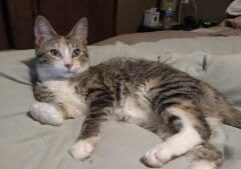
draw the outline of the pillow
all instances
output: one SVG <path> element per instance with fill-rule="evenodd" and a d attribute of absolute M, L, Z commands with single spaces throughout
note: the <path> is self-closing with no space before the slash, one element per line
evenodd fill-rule
<path fill-rule="evenodd" d="M 232 101 L 235 105 L 240 106 L 241 106 L 241 54 L 231 54 L 227 55 L 215 55 L 211 57 L 207 57 L 207 62 L 208 64 L 205 71 L 200 78 L 210 84 Z"/>

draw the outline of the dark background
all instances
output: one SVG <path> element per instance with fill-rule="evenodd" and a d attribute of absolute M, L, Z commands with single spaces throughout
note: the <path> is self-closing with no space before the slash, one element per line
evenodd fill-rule
<path fill-rule="evenodd" d="M 89 18 L 89 35 L 88 40 L 89 44 L 101 41 L 105 39 L 119 34 L 132 33 L 137 31 L 141 24 L 144 10 L 148 9 L 156 5 L 158 0 L 0 0 L 0 50 L 17 49 L 25 49 L 34 48 L 33 26 L 35 17 L 40 14 L 47 18 L 59 34 L 67 34 L 79 19 L 84 16 Z M 196 20 L 203 19 L 207 19 L 219 23 L 227 17 L 225 11 L 227 7 L 233 0 L 189 0 L 189 4 L 182 4 L 180 20 L 183 22 L 186 16 L 193 16 Z M 198 8 L 196 14 L 192 2 L 195 1 Z M 179 4 L 181 0 L 172 0 Z M 170 1 L 168 0 L 160 0 L 161 4 L 165 1 Z"/>
<path fill-rule="evenodd" d="M 99 41 L 114 35 L 115 33 L 115 14 L 116 0 L 48 0 L 0 0 L 0 49 L 6 49 L 10 48 L 19 49 L 33 48 L 34 46 L 33 28 L 34 22 L 35 17 L 40 14 L 44 16 L 48 19 L 55 29 L 59 34 L 67 34 L 79 19 L 84 16 L 89 18 L 89 36 L 88 38 L 89 44 Z"/>

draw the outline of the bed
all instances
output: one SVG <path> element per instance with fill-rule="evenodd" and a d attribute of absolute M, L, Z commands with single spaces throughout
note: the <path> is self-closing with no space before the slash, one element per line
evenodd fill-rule
<path fill-rule="evenodd" d="M 102 138 L 93 156 L 85 161 L 79 161 L 74 159 L 69 155 L 68 151 L 70 147 L 75 141 L 79 133 L 84 116 L 70 120 L 66 120 L 62 126 L 58 127 L 43 125 L 33 120 L 27 115 L 30 105 L 35 102 L 32 92 L 32 79 L 35 75 L 31 68 L 34 55 L 34 50 L 21 50 L 17 51 L 10 51 L 0 52 L 0 143 L 0 169 L 7 169 L 104 169 L 143 169 L 147 168 L 138 159 L 151 147 L 160 142 L 160 139 L 152 133 L 134 125 L 111 121 L 106 124 L 103 130 Z M 241 30 L 232 30 L 217 33 L 216 31 L 206 33 L 178 31 L 145 33 L 139 34 L 123 35 L 109 39 L 94 45 L 89 46 L 89 52 L 92 65 L 97 64 L 106 59 L 114 57 L 133 57 L 144 58 L 164 62 L 189 73 L 196 78 L 201 79 L 217 88 L 238 107 L 241 107 L 241 80 L 240 76 L 241 68 Z M 223 125 L 228 137 L 225 147 L 225 160 L 222 169 L 240 169 L 241 161 L 241 130 L 239 129 Z M 190 161 L 189 156 L 183 156 L 168 163 L 163 169 L 182 169 L 186 169 Z"/>

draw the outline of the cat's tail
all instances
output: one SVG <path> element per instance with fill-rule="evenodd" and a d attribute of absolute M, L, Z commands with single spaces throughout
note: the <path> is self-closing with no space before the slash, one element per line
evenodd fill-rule
<path fill-rule="evenodd" d="M 228 104 L 227 107 L 228 105 L 228 109 L 225 110 L 227 111 L 222 111 L 223 121 L 224 124 L 229 125 L 234 127 L 239 128 L 241 129 L 241 111 L 235 108 L 231 105 Z"/>

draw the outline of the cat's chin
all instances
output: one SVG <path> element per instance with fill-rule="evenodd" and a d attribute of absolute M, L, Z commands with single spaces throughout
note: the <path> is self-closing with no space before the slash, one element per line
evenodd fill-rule
<path fill-rule="evenodd" d="M 57 80 L 67 80 L 73 78 L 74 78 L 79 74 L 83 73 L 84 71 L 88 70 L 89 66 L 87 64 L 85 65 L 71 70 L 57 69 L 47 69 L 43 67 L 37 67 L 38 77 L 40 81 Z"/>
<path fill-rule="evenodd" d="M 64 73 L 60 75 L 56 75 L 56 76 L 51 78 L 55 79 L 59 79 L 62 80 L 60 79 L 67 80 L 73 78 L 78 74 L 74 72 L 66 72 L 68 73 Z"/>
<path fill-rule="evenodd" d="M 59 76 L 57 76 L 57 78 L 61 78 L 68 79 L 72 78 L 76 76 L 75 73 L 66 73 L 66 74 Z"/>
<path fill-rule="evenodd" d="M 49 74 L 39 75 L 39 80 L 41 81 L 56 80 L 67 80 L 75 77 L 76 75 L 76 73 L 68 72 L 66 73 L 64 73 L 60 75 L 55 75 L 57 74 L 53 75 Z"/>

